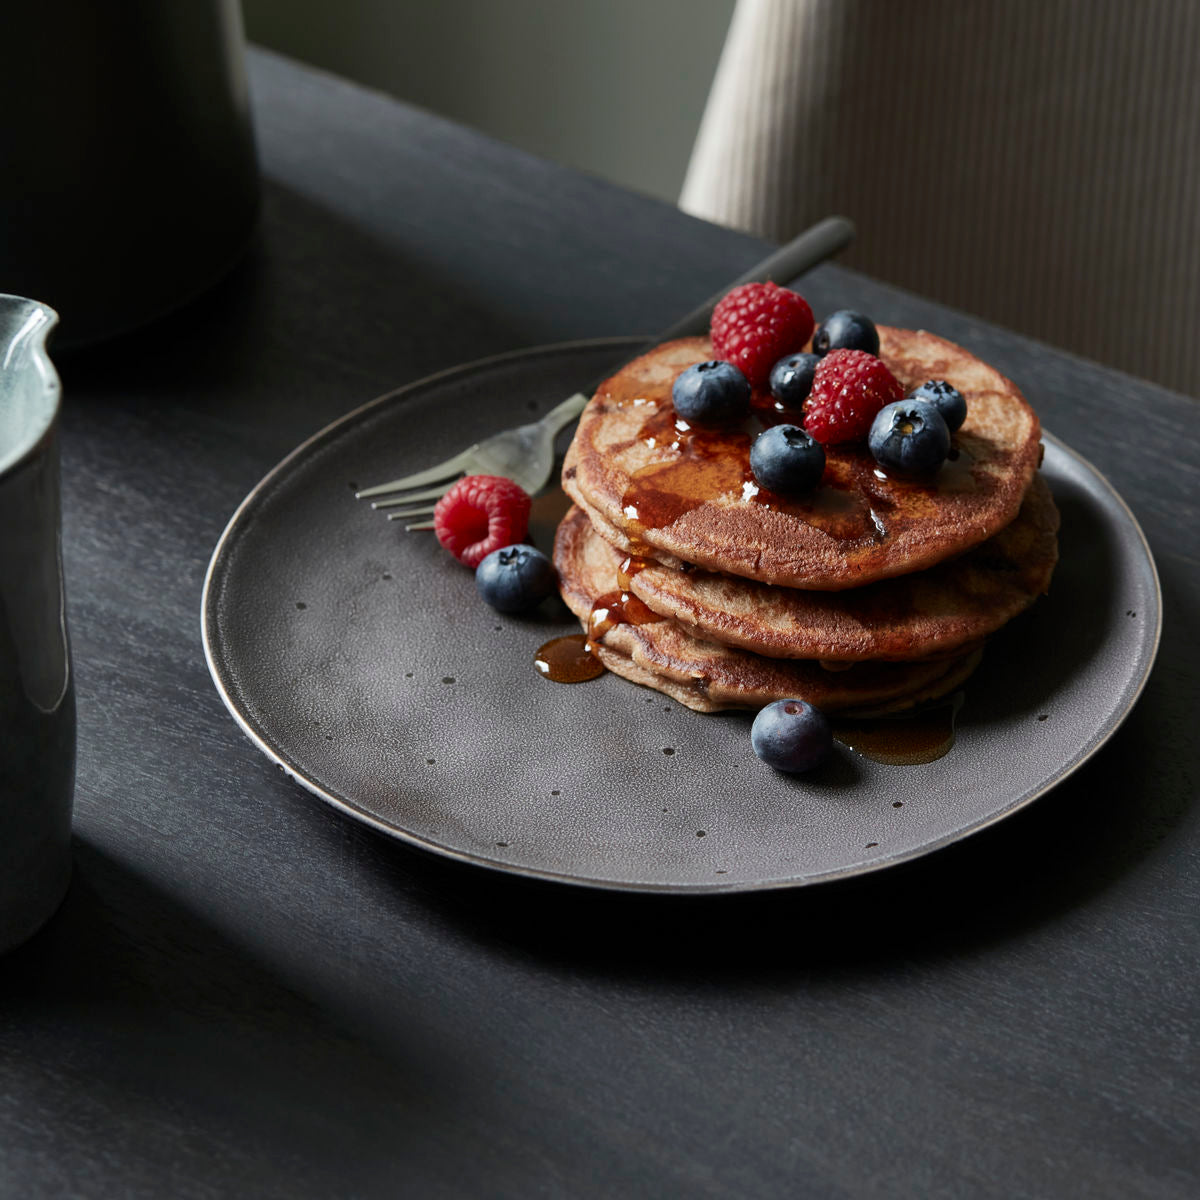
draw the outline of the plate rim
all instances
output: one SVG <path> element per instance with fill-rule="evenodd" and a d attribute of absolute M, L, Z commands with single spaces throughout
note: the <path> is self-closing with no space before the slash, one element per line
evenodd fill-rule
<path fill-rule="evenodd" d="M 252 487 L 231 515 L 214 547 L 205 572 L 200 609 L 201 641 L 211 680 L 231 716 L 252 744 L 291 779 L 337 810 L 393 838 L 444 858 L 503 874 L 591 889 L 642 894 L 696 896 L 806 888 L 871 874 L 924 857 L 980 833 L 1032 804 L 1081 769 L 1119 731 L 1143 693 L 1158 656 L 1163 624 L 1163 598 L 1157 565 L 1146 535 L 1131 508 L 1105 474 L 1043 426 L 1041 436 L 1098 483 L 1120 511 L 1135 536 L 1148 570 L 1154 602 L 1154 626 L 1140 675 L 1121 711 L 1110 718 L 1108 727 L 1053 778 L 1023 798 L 968 827 L 891 855 L 806 877 L 722 881 L 654 882 L 593 878 L 491 859 L 439 843 L 393 824 L 307 777 L 299 766 L 280 753 L 247 721 L 221 676 L 215 642 L 217 624 L 213 599 L 226 553 L 247 513 L 294 463 L 344 427 L 356 424 L 372 411 L 411 392 L 513 360 L 530 359 L 577 350 L 647 346 L 649 338 L 622 335 L 542 344 L 498 353 L 445 368 L 391 389 L 335 418 L 293 448 Z"/>

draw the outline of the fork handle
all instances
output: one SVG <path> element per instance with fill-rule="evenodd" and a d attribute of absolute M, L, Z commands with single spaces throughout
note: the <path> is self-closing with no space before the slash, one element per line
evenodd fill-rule
<path fill-rule="evenodd" d="M 849 245 L 855 235 L 855 225 L 843 216 L 830 216 L 810 227 L 757 264 L 655 338 L 655 344 L 686 336 L 697 336 L 707 332 L 714 306 L 729 290 L 744 283 L 771 280 L 786 283 Z"/>

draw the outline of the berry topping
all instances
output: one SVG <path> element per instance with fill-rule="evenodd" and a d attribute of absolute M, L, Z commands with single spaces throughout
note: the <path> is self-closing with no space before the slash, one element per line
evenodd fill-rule
<path fill-rule="evenodd" d="M 521 541 L 527 533 L 531 501 L 529 495 L 516 483 L 502 476 L 474 475 L 459 480 L 437 503 L 434 513 L 434 527 L 439 543 L 464 565 L 473 569 L 492 551 Z"/>
<path fill-rule="evenodd" d="M 755 388 L 765 387 L 772 367 L 781 358 L 802 349 L 812 334 L 814 322 L 810 305 L 798 294 L 769 282 L 745 284 L 731 290 L 715 307 L 710 324 L 714 356 L 736 365 Z"/>
<path fill-rule="evenodd" d="M 945 421 L 936 407 L 926 400 L 908 398 L 885 406 L 873 420 L 868 440 L 870 449 L 877 462 L 886 469 L 902 473 L 913 474 L 932 471 L 942 464 L 950 450 L 950 433 Z"/>
<path fill-rule="evenodd" d="M 957 389 L 943 380 L 930 380 L 915 388 L 908 398 L 925 400 L 933 404 L 941 414 L 951 432 L 958 430 L 964 422 L 967 412 L 966 400 Z"/>
<path fill-rule="evenodd" d="M 751 740 L 754 751 L 768 765 L 778 770 L 791 773 L 805 772 L 817 766 L 827 758 L 832 749 L 832 731 L 829 721 L 821 711 L 806 701 L 798 699 L 787 699 L 777 701 L 763 708 L 754 719 L 751 730 Z"/>
<path fill-rule="evenodd" d="M 771 394 L 784 407 L 799 410 L 810 392 L 816 366 L 821 361 L 818 355 L 801 352 L 787 356 L 776 363 L 770 373 L 769 382 Z"/>
<path fill-rule="evenodd" d="M 878 356 L 880 347 L 879 336 L 874 322 L 865 315 L 849 310 L 839 310 L 826 318 L 813 334 L 813 350 L 819 356 L 823 356 L 836 349 L 853 349 L 860 350 Z"/>
<path fill-rule="evenodd" d="M 683 418 L 703 423 L 716 423 L 740 419 L 747 413 L 751 395 L 750 385 L 741 370 L 728 361 L 708 361 L 691 366 L 679 374 L 673 383 L 672 398 L 676 412 Z"/>
<path fill-rule="evenodd" d="M 805 429 L 818 441 L 825 445 L 864 440 L 876 415 L 883 406 L 903 398 L 903 387 L 881 360 L 861 350 L 838 349 L 829 353 L 817 366 L 811 391 L 803 407 Z"/>
<path fill-rule="evenodd" d="M 770 491 L 786 495 L 810 491 L 819 483 L 825 467 L 826 457 L 823 447 L 803 429 L 795 425 L 781 424 L 769 428 L 759 435 L 752 445 L 749 457 L 751 469 L 758 483 Z"/>
<path fill-rule="evenodd" d="M 531 545 L 518 544 L 491 551 L 478 565 L 475 576 L 477 589 L 482 599 L 494 609 L 508 613 L 521 611 L 535 606 L 554 591 L 556 582 L 555 570 L 546 555 Z"/>

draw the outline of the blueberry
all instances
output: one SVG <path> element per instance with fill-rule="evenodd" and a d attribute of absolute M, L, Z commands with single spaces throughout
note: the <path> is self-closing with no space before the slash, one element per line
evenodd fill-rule
<path fill-rule="evenodd" d="M 775 364 L 770 373 L 770 392 L 785 407 L 799 410 L 811 389 L 816 367 L 820 360 L 819 355 L 803 352 L 790 355 Z"/>
<path fill-rule="evenodd" d="M 754 477 L 761 486 L 779 494 L 798 494 L 812 490 L 820 482 L 825 466 L 826 458 L 824 448 L 804 428 L 789 424 L 779 424 L 767 429 L 757 437 L 751 447 L 749 458 Z"/>
<path fill-rule="evenodd" d="M 556 578 L 554 569 L 548 558 L 539 550 L 529 544 L 517 544 L 491 551 L 479 564 L 475 575 L 477 589 L 482 599 L 496 610 L 503 612 L 517 612 L 533 607 L 555 590 Z"/>
<path fill-rule="evenodd" d="M 714 360 L 697 364 L 682 371 L 673 384 L 672 397 L 677 414 L 687 420 L 715 423 L 739 419 L 747 413 L 751 394 L 750 384 L 743 373 L 731 363 Z"/>
<path fill-rule="evenodd" d="M 873 456 L 881 466 L 902 473 L 913 474 L 935 470 L 945 460 L 950 448 L 950 432 L 944 419 L 936 407 L 927 400 L 908 398 L 883 406 L 874 419 L 868 437 L 868 444 Z"/>
<path fill-rule="evenodd" d="M 763 708 L 756 716 L 751 729 L 751 740 L 754 751 L 768 765 L 780 771 L 798 773 L 809 771 L 825 760 L 832 750 L 832 731 L 829 721 L 819 709 L 801 699 L 778 700 Z"/>
<path fill-rule="evenodd" d="M 874 323 L 868 316 L 849 310 L 839 310 L 829 315 L 814 333 L 812 343 L 814 352 L 821 357 L 834 349 L 857 349 L 878 356 L 880 347 L 879 337 Z"/>
<path fill-rule="evenodd" d="M 943 380 L 930 380 L 922 384 L 910 393 L 910 398 L 926 400 L 933 404 L 941 414 L 951 432 L 958 430 L 964 422 L 967 412 L 966 402 L 959 390 Z"/>

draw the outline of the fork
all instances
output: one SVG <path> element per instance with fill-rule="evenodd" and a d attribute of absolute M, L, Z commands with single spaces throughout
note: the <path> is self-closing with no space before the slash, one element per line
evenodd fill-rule
<path fill-rule="evenodd" d="M 581 392 L 568 397 L 537 421 L 501 432 L 472 445 L 440 463 L 395 480 L 357 491 L 357 499 L 372 499 L 372 509 L 396 509 L 387 519 L 415 521 L 405 526 L 408 531 L 433 529 L 433 521 L 413 519 L 432 516 L 436 502 L 463 474 L 490 474 L 510 477 L 531 495 L 541 490 L 550 479 L 555 457 L 555 436 L 581 413 L 589 398 Z M 744 283 L 776 278 L 790 281 L 850 244 L 855 232 L 853 224 L 844 217 L 834 216 L 822 220 L 765 258 L 649 342 L 639 353 L 664 341 L 706 333 L 714 306 L 730 289 Z"/>

